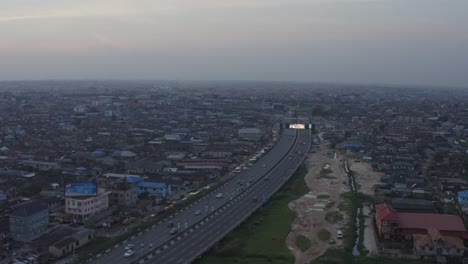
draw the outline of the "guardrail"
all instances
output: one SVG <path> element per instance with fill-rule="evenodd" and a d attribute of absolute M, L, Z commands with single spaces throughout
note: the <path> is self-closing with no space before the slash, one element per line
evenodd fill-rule
<path fill-rule="evenodd" d="M 141 264 L 152 259 L 154 254 L 159 254 L 163 250 L 174 244 L 182 238 L 180 237 L 186 236 L 188 231 L 190 233 L 197 229 L 200 223 L 203 223 L 214 216 L 225 210 L 226 205 L 232 202 L 231 199 L 223 204 L 217 209 L 206 216 L 199 221 L 192 225 L 194 228 L 187 228 L 185 232 L 180 233 L 173 238 L 162 244 L 146 254 L 131 262 L 133 264 Z M 221 240 L 229 233 L 237 227 L 249 217 L 257 210 L 261 207 L 262 203 L 259 203 L 254 207 L 246 214 L 242 217 L 234 224 L 223 232 L 220 233 L 217 238 L 204 249 L 192 258 L 192 260 L 197 258 L 207 252 L 210 248 Z M 292 149 L 296 146 L 298 138 L 297 131 L 296 133 L 296 137 L 294 142 L 283 157 L 280 160 L 280 161 L 270 168 L 263 176 L 258 178 L 255 182 L 246 189 L 233 197 L 232 200 L 239 198 L 243 196 L 255 186 L 268 174 L 280 164 L 290 153 Z M 306 151 L 304 151 L 301 159 L 292 171 L 287 177 L 270 192 L 270 196 L 278 191 L 292 176 L 297 170 L 303 162 L 307 153 L 310 148 L 310 144 L 309 144 Z"/>

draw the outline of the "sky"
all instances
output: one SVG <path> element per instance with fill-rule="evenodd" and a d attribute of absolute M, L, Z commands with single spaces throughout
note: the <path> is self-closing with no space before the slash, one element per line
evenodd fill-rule
<path fill-rule="evenodd" d="M 468 87 L 468 0 L 463 0 L 0 0 L 0 80 L 84 79 L 207 80 L 237 80 L 391 84 Z"/>

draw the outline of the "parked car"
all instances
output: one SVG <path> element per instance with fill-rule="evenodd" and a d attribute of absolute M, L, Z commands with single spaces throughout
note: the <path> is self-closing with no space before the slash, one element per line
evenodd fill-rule
<path fill-rule="evenodd" d="M 134 246 L 134 244 L 128 244 L 125 248 L 126 251 L 133 250 Z"/>
<path fill-rule="evenodd" d="M 222 193 L 218 193 L 216 196 L 216 198 L 221 198 L 223 196 Z"/>
<path fill-rule="evenodd" d="M 337 230 L 337 234 L 336 235 L 338 239 L 342 239 L 343 237 L 343 232 L 341 230 Z"/>

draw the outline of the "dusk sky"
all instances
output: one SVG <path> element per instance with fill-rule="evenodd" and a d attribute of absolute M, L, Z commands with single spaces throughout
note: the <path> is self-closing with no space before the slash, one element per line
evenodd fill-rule
<path fill-rule="evenodd" d="M 468 0 L 196 0 L 0 0 L 0 80 L 69 79 L 224 80 L 303 81 L 423 85 L 468 87 Z"/>

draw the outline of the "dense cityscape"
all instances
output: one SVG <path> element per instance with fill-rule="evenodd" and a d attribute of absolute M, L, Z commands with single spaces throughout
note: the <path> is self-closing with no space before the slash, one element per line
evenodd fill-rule
<path fill-rule="evenodd" d="M 386 258 L 413 261 L 425 260 L 440 263 L 463 263 L 466 251 L 468 199 L 467 157 L 468 153 L 467 132 L 468 93 L 463 90 L 381 87 L 291 83 L 193 82 L 44 81 L 40 82 L 4 82 L 0 83 L 1 133 L 0 164 L 1 263 L 154 263 L 189 263 L 202 256 L 200 263 L 209 263 L 222 255 L 224 249 L 210 249 L 214 244 L 230 242 L 223 238 L 243 222 L 250 221 L 276 201 L 275 191 L 299 178 L 303 194 L 288 198 L 289 207 L 295 216 L 284 228 L 288 231 L 282 239 L 283 249 L 291 252 L 284 264 L 292 257 L 296 262 L 343 263 L 330 257 L 336 251 L 362 259 Z M 310 248 L 300 249 L 298 240 L 307 240 Z M 282 259 L 273 252 L 269 257 L 259 254 L 258 258 Z M 193 244 L 203 234 L 210 235 Z"/>

